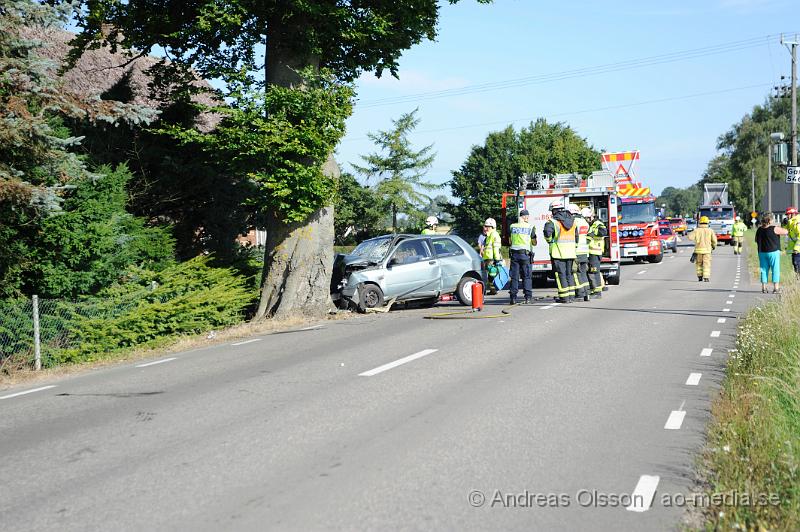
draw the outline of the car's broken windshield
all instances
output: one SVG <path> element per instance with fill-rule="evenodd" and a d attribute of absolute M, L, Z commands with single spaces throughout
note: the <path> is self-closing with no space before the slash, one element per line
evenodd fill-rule
<path fill-rule="evenodd" d="M 358 245 L 350 254 L 356 256 L 364 258 L 371 261 L 379 261 L 385 257 L 389 250 L 392 238 L 382 238 L 367 240 Z"/>

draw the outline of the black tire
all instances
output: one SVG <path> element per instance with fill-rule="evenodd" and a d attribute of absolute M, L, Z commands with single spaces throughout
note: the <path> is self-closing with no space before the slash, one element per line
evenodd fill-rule
<path fill-rule="evenodd" d="M 365 284 L 360 291 L 359 311 L 365 312 L 367 308 L 375 308 L 383 306 L 384 302 L 384 295 L 380 287 L 374 284 Z"/>
<path fill-rule="evenodd" d="M 647 260 L 651 263 L 658 263 L 662 262 L 663 258 L 663 252 L 659 254 L 654 256 L 648 256 Z"/>
<path fill-rule="evenodd" d="M 672 250 L 672 252 L 675 253 L 679 252 L 678 251 L 678 249 L 677 242 L 673 245 Z"/>
<path fill-rule="evenodd" d="M 645 258 L 643 257 L 634 257 L 633 259 L 634 263 L 641 263 L 645 261 Z"/>
<path fill-rule="evenodd" d="M 457 298 L 462 305 L 468 306 L 472 306 L 472 284 L 479 281 L 476 279 L 466 274 L 459 282 L 457 286 L 456 295 Z M 484 294 L 485 292 L 485 284 L 484 286 Z"/>
<path fill-rule="evenodd" d="M 617 286 L 620 284 L 620 280 L 621 270 L 618 269 L 616 275 L 606 277 L 606 282 L 608 285 Z"/>

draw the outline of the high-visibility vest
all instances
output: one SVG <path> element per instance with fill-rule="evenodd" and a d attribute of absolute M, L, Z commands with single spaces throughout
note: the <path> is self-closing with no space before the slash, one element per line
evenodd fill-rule
<path fill-rule="evenodd" d="M 599 220 L 595 220 L 590 226 L 588 236 L 589 254 L 594 255 L 601 255 L 604 253 L 605 241 L 605 237 L 600 234 L 600 230 L 601 228 L 605 229 L 603 222 Z"/>
<path fill-rule="evenodd" d="M 550 256 L 555 259 L 576 259 L 576 226 L 572 225 L 571 229 L 566 229 L 559 220 L 553 219 L 552 222 L 554 226 L 555 233 L 550 245 Z"/>
<path fill-rule="evenodd" d="M 429 228 L 428 228 L 426 228 L 422 230 L 421 234 L 424 235 L 434 235 L 438 233 L 433 229 Z"/>
<path fill-rule="evenodd" d="M 535 227 L 527 223 L 521 221 L 510 225 L 510 249 L 513 250 L 531 251 L 532 235 L 535 231 Z"/>
<path fill-rule="evenodd" d="M 786 251 L 789 253 L 800 253 L 800 217 L 796 216 L 788 221 L 788 238 Z"/>
<path fill-rule="evenodd" d="M 576 251 L 576 255 L 588 255 L 589 253 L 588 234 L 590 227 L 587 221 L 581 217 L 576 217 L 574 224 L 577 236 Z"/>
<path fill-rule="evenodd" d="M 482 256 L 483 260 L 502 260 L 502 256 L 500 251 L 501 245 L 501 241 L 499 233 L 494 229 L 490 229 L 486 236 L 484 243 L 484 248 Z"/>
<path fill-rule="evenodd" d="M 747 226 L 742 222 L 737 222 L 733 225 L 732 230 L 732 236 L 735 237 L 740 237 L 744 236 Z"/>

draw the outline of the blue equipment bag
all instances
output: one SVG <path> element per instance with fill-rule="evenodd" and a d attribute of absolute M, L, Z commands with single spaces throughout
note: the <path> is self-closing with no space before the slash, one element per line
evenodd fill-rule
<path fill-rule="evenodd" d="M 510 279 L 510 275 L 508 270 L 502 263 L 497 266 L 498 271 L 497 275 L 493 279 L 494 286 L 499 290 L 504 290 Z"/>

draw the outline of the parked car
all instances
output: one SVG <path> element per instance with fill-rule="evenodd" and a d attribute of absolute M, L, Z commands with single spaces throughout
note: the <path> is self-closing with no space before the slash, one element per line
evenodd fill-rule
<path fill-rule="evenodd" d="M 687 225 L 686 234 L 695 230 L 697 226 L 697 221 L 694 219 L 687 219 L 686 222 Z"/>
<path fill-rule="evenodd" d="M 687 226 L 686 222 L 683 218 L 678 217 L 674 218 L 669 218 L 669 222 L 674 232 L 681 235 L 685 234 L 687 230 Z"/>
<path fill-rule="evenodd" d="M 677 249 L 678 239 L 669 221 L 659 221 L 659 238 L 661 242 L 663 253 L 671 249 L 673 253 L 677 253 Z"/>
<path fill-rule="evenodd" d="M 389 300 L 404 301 L 416 300 L 433 306 L 444 294 L 454 294 L 463 305 L 472 305 L 472 285 L 477 281 L 483 281 L 486 285 L 480 257 L 462 238 L 454 235 L 413 235 L 401 234 L 381 236 L 364 241 L 348 254 L 337 255 L 334 261 L 331 289 L 332 298 L 340 308 L 356 308 L 363 310 L 382 306 Z"/>

